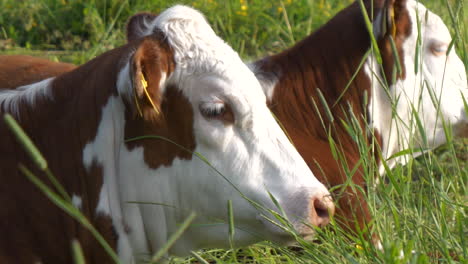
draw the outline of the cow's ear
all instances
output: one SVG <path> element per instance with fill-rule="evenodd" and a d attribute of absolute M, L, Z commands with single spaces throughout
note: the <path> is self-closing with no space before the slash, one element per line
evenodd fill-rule
<path fill-rule="evenodd" d="M 405 78 L 406 74 L 406 70 L 403 63 L 404 54 L 403 47 L 404 42 L 411 33 L 411 21 L 408 9 L 407 8 L 407 0 L 386 0 L 380 14 L 380 20 L 381 26 L 378 38 L 377 36 L 380 51 L 383 62 L 383 73 L 388 84 L 393 84 L 396 80 Z"/>
<path fill-rule="evenodd" d="M 130 73 L 131 77 L 133 90 L 131 94 L 133 94 L 132 103 L 134 106 L 135 113 L 146 119 L 158 119 L 162 118 L 161 107 L 161 103 L 163 94 L 163 90 L 166 82 L 166 77 L 170 74 L 172 61 L 170 57 L 171 55 L 169 50 L 157 40 L 150 37 L 147 37 L 141 41 L 136 51 L 131 59 Z"/>
<path fill-rule="evenodd" d="M 151 13 L 143 12 L 134 15 L 129 19 L 127 23 L 126 30 L 127 41 L 130 42 L 148 35 L 152 33 L 150 28 L 151 26 L 151 22 L 155 19 L 157 15 Z"/>
<path fill-rule="evenodd" d="M 396 39 L 398 35 L 404 35 L 408 33 L 404 29 L 408 29 L 409 17 L 408 11 L 406 7 L 407 0 L 386 0 L 383 7 L 381 11 L 380 18 L 377 22 L 380 23 L 378 32 L 379 32 L 378 38 L 383 38 L 391 36 L 394 39 Z"/>

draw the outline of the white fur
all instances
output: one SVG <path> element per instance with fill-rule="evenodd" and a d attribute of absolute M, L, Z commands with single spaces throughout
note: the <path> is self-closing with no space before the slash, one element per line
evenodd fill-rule
<path fill-rule="evenodd" d="M 254 72 L 256 77 L 259 81 L 262 87 L 263 91 L 266 96 L 267 100 L 271 101 L 273 98 L 274 93 L 274 89 L 278 82 L 277 74 L 278 75 L 282 74 L 279 72 L 274 73 L 270 72 L 264 72 L 260 71 L 256 65 L 258 65 L 258 61 L 257 63 L 248 63 L 247 65 L 250 69 L 253 73 Z"/>
<path fill-rule="evenodd" d="M 76 208 L 81 209 L 82 209 L 82 198 L 79 196 L 74 194 L 72 197 L 72 203 Z"/>
<path fill-rule="evenodd" d="M 17 118 L 20 118 L 19 113 L 19 108 L 22 103 L 26 103 L 30 105 L 30 106 L 34 106 L 37 100 L 45 98 L 52 100 L 52 94 L 50 88 L 51 83 L 54 78 L 49 78 L 36 83 L 24 86 L 19 87 L 15 89 L 0 89 L 0 110 L 6 113 L 6 112 L 10 113 Z"/>
<path fill-rule="evenodd" d="M 117 246 L 119 257 L 126 263 L 131 263 L 133 256 L 132 247 L 125 231 L 121 207 L 120 190 L 118 182 L 119 168 L 118 160 L 120 155 L 119 150 L 123 140 L 124 122 L 123 118 L 124 108 L 123 103 L 118 99 L 111 97 L 108 102 L 103 108 L 102 115 L 102 120 L 96 136 L 94 140 L 86 145 L 83 151 L 83 160 L 85 167 L 89 170 L 92 165 L 102 166 L 103 176 L 103 183 L 96 211 L 98 215 L 101 214 L 111 216 L 114 227 L 119 239 Z"/>
<path fill-rule="evenodd" d="M 382 149 L 385 160 L 400 151 L 412 146 L 419 147 L 424 150 L 434 148 L 446 142 L 445 134 L 443 129 L 442 122 L 452 126 L 456 129 L 468 126 L 468 119 L 464 111 L 462 96 L 468 98 L 467 80 L 463 63 L 452 48 L 448 56 L 444 54 L 437 56 L 431 52 L 430 47 L 433 43 L 439 43 L 447 48 L 451 40 L 450 33 L 440 17 L 428 10 L 421 4 L 414 1 L 408 1 L 407 6 L 411 18 L 412 32 L 403 44 L 404 56 L 402 63 L 406 69 L 406 79 L 398 81 L 389 89 L 390 99 L 377 79 L 382 77 L 378 74 L 378 66 L 374 58 L 369 59 L 365 69 L 372 79 L 372 98 L 369 109 L 372 114 L 372 125 L 382 135 L 383 143 Z M 418 67 L 418 73 L 415 75 L 415 53 L 417 38 L 417 15 L 421 24 L 421 32 L 422 46 L 419 58 L 421 63 Z M 423 125 L 427 139 L 427 145 L 423 144 L 423 139 L 418 130 L 411 106 L 416 110 Z M 391 167 L 398 162 L 406 163 L 409 156 L 400 156 L 387 162 Z M 441 110 L 438 112 L 430 96 L 429 90 L 434 92 Z M 392 117 L 392 104 L 395 105 L 397 119 Z M 382 165 L 380 169 L 381 174 L 385 171 Z M 424 19 L 427 10 L 429 19 Z"/>
<path fill-rule="evenodd" d="M 295 227 L 306 235 L 314 232 L 305 228 L 303 221 L 308 222 L 311 198 L 329 195 L 325 187 L 317 180 L 276 122 L 266 105 L 266 98 L 256 78 L 233 50 L 215 35 L 199 12 L 184 6 L 176 6 L 160 14 L 152 25 L 159 27 L 166 35 L 176 54 L 176 67 L 173 73 L 161 79 L 178 87 L 189 101 L 193 110 L 193 129 L 196 145 L 195 151 L 201 154 L 225 176 L 220 175 L 203 161 L 195 156 L 190 160 L 175 159 L 170 166 L 150 169 L 144 160 L 143 146 L 128 151 L 124 142 L 125 108 L 122 97 L 128 96 L 131 88 L 129 65 L 124 66 L 119 75 L 117 85 L 120 97 L 111 97 L 102 110 L 102 116 L 96 137 L 86 145 L 83 151 L 83 160 L 86 168 L 96 165 L 103 167 L 104 180 L 96 212 L 110 215 L 119 237 L 118 252 L 124 262 L 139 261 L 150 253 L 157 251 L 178 228 L 180 223 L 193 211 L 197 214 L 196 220 L 170 250 L 171 254 L 187 254 L 191 250 L 203 247 L 229 247 L 226 203 L 232 200 L 236 228 L 235 245 L 240 246 L 267 239 L 285 243 L 294 239 L 285 232 L 263 218 L 262 213 L 270 217 L 268 212 L 256 209 L 239 192 L 266 208 L 278 211 L 267 191 L 274 195 Z M 221 101 L 228 103 L 234 114 L 236 123 L 230 125 L 203 117 L 198 108 L 200 104 Z M 134 204 L 129 201 L 160 203 L 165 205 Z M 126 234 L 124 227 L 131 231 Z"/>
<path fill-rule="evenodd" d="M 179 5 L 173 7 L 158 15 L 149 28 L 150 30 L 147 35 L 156 28 L 162 31 L 165 35 L 174 52 L 175 61 L 179 69 L 184 69 L 184 72 L 191 73 L 204 72 L 212 72 L 214 68 L 224 65 L 229 65 L 232 61 L 236 61 L 237 53 L 233 52 L 232 48 L 216 35 L 201 13 L 189 7 Z"/>
<path fill-rule="evenodd" d="M 121 72 L 125 72 L 127 74 L 118 74 L 117 83 L 117 88 L 120 96 L 124 97 L 130 100 L 133 100 L 133 93 L 134 91 L 130 77 L 130 63 L 126 63 L 122 69 L 121 68 Z"/>

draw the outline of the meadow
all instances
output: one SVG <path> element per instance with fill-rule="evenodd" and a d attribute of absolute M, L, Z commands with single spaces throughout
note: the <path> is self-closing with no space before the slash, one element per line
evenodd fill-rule
<path fill-rule="evenodd" d="M 332 221 L 331 226 L 319 232 L 315 243 L 308 243 L 299 238 L 295 247 L 281 247 L 266 241 L 249 247 L 226 250 L 210 249 L 194 252 L 192 258 L 170 258 L 170 263 L 382 263 L 468 263 L 468 139 L 454 139 L 448 134 L 448 143 L 415 159 L 411 159 L 406 166 L 397 166 L 369 191 L 367 199 L 375 219 L 375 231 L 381 235 L 384 251 L 377 250 L 362 237 L 349 234 Z M 126 20 L 133 14 L 140 11 L 159 12 L 177 2 L 169 0 L 22 0 L 0 0 L 0 54 L 30 54 L 55 60 L 81 64 L 103 52 L 123 44 L 125 40 L 124 30 Z M 349 4 L 352 0 L 286 0 L 282 1 L 256 0 L 227 0 L 221 1 L 209 0 L 177 1 L 199 9 L 204 13 L 217 33 L 247 60 L 257 58 L 283 50 L 309 34 Z M 456 39 L 455 48 L 468 69 L 468 17 L 464 12 L 466 8 L 464 0 L 427 0 L 421 2 L 442 17 Z"/>

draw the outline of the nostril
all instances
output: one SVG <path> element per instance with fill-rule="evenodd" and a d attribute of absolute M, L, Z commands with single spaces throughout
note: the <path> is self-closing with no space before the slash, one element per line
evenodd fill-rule
<path fill-rule="evenodd" d="M 312 206 L 310 215 L 312 224 L 318 227 L 323 227 L 327 225 L 330 221 L 331 214 L 332 216 L 334 212 L 334 205 L 330 197 L 328 196 L 322 196 L 321 198 L 317 197 L 312 199 Z"/>
<path fill-rule="evenodd" d="M 314 203 L 315 210 L 318 217 L 323 218 L 329 218 L 329 214 L 327 206 L 322 202 L 324 201 L 319 200 L 315 200 Z"/>

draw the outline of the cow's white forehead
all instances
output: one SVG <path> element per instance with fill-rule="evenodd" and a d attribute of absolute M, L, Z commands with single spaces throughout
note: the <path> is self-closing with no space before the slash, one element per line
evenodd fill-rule
<path fill-rule="evenodd" d="M 447 42 L 451 42 L 451 36 L 449 31 L 447 27 L 441 18 L 437 15 L 432 12 L 419 2 L 413 0 L 408 2 L 407 7 L 409 11 L 413 26 L 414 31 L 413 34 L 417 35 L 417 19 L 421 24 L 421 33 L 424 39 L 432 38 L 436 38 L 442 41 Z"/>
<path fill-rule="evenodd" d="M 256 105 L 260 103 L 264 104 L 266 100 L 261 88 L 260 84 L 248 67 L 243 62 L 238 54 L 216 34 L 200 12 L 187 6 L 177 5 L 160 14 L 151 23 L 149 30 L 159 29 L 163 32 L 174 52 L 174 58 L 176 62 L 176 69 L 168 79 L 169 82 L 176 83 L 179 89 L 184 90 L 185 95 L 193 102 L 194 98 L 210 94 L 221 94 L 240 99 L 237 105 Z"/>
<path fill-rule="evenodd" d="M 198 11 L 192 8 L 182 5 L 178 5 L 168 9 L 157 16 L 148 28 L 149 32 L 158 29 L 163 32 L 173 50 L 176 63 L 178 68 L 183 68 L 191 73 L 198 73 L 213 72 L 214 69 L 221 69 L 233 64 L 239 65 L 242 63 L 236 52 L 219 37 L 216 34 L 210 26 L 203 15 Z"/>

